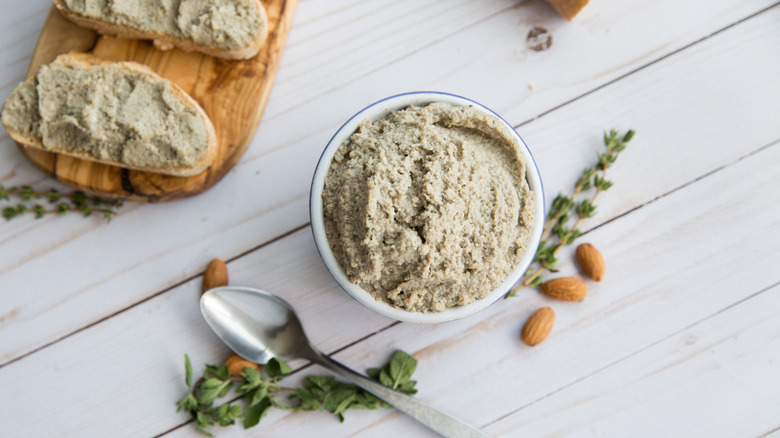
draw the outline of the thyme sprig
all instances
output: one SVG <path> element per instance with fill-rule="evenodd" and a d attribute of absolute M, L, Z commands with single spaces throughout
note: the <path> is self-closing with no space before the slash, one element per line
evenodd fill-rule
<path fill-rule="evenodd" d="M 372 394 L 352 384 L 341 382 L 330 376 L 307 376 L 303 384 L 294 388 L 282 386 L 279 380 L 293 372 L 288 364 L 273 358 L 260 371 L 246 366 L 240 376 L 232 376 L 226 363 L 219 366 L 206 365 L 203 377 L 192 385 L 192 369 L 189 357 L 185 354 L 185 381 L 189 389 L 189 394 L 177 402 L 177 412 L 183 410 L 191 414 L 199 431 L 212 437 L 209 427 L 214 425 L 227 426 L 242 420 L 244 428 L 254 427 L 273 408 L 295 411 L 310 411 L 325 410 L 337 416 L 340 422 L 344 422 L 344 412 L 350 409 L 375 409 L 391 407 Z M 390 362 L 381 368 L 366 370 L 369 376 L 384 385 L 406 394 L 416 394 L 416 381 L 410 379 L 416 368 L 417 360 L 401 350 L 395 352 Z M 215 406 L 215 400 L 226 396 L 235 385 L 235 392 L 239 397 Z"/>
<path fill-rule="evenodd" d="M 61 216 L 71 213 L 79 213 L 86 217 L 96 214 L 101 215 L 108 222 L 116 214 L 116 209 L 122 206 L 122 202 L 118 200 L 104 200 L 100 198 L 87 195 L 83 192 L 77 191 L 70 193 L 62 193 L 54 189 L 43 191 L 36 190 L 29 186 L 13 186 L 7 187 L 0 184 L 0 200 L 13 203 L 2 208 L 2 215 L 7 221 L 26 214 L 32 214 L 37 218 L 41 218 L 49 214 Z M 45 200 L 48 205 L 44 206 L 39 200 Z"/>
<path fill-rule="evenodd" d="M 575 185 L 571 195 L 558 194 L 554 200 L 546 219 L 540 243 L 531 266 L 524 275 L 522 282 L 507 293 L 506 297 L 515 296 L 520 289 L 528 286 L 537 287 L 543 282 L 542 274 L 546 271 L 557 272 L 555 267 L 558 260 L 556 255 L 561 248 L 574 242 L 581 234 L 579 226 L 583 220 L 594 216 L 596 211 L 596 201 L 600 193 L 612 187 L 613 183 L 606 179 L 607 169 L 615 163 L 620 152 L 624 150 L 628 142 L 633 138 L 635 131 L 630 129 L 622 136 L 614 129 L 604 133 L 604 141 L 605 151 L 597 153 L 597 164 L 593 167 L 586 167 L 582 172 Z M 572 226 L 566 225 L 571 217 L 576 218 Z M 580 195 L 591 191 L 592 194 L 584 199 Z"/>

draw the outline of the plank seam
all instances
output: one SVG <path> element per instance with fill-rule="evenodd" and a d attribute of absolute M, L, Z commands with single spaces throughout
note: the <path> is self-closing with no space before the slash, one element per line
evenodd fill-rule
<path fill-rule="evenodd" d="M 761 435 L 761 438 L 766 438 L 775 433 L 779 431 L 780 431 L 780 426 L 779 426 Z"/>
<path fill-rule="evenodd" d="M 697 177 L 655 197 L 631 208 L 626 211 L 595 225 L 580 234 L 583 235 L 600 228 L 644 207 L 652 204 L 676 192 L 686 188 L 727 168 L 770 148 L 780 144 L 780 138 L 775 140 L 762 146 L 757 149 L 704 173 Z"/>
<path fill-rule="evenodd" d="M 703 37 L 647 63 L 590 90 L 584 93 L 526 120 L 514 126 L 515 130 L 516 129 L 534 121 L 563 107 L 579 100 L 611 85 L 646 68 L 650 67 L 692 47 L 693 46 L 734 27 L 746 21 L 754 18 L 780 5 L 780 0 L 778 2 L 734 22 Z"/>
<path fill-rule="evenodd" d="M 494 13 L 477 20 L 430 41 L 430 42 L 410 52 L 406 53 L 364 72 L 363 77 L 368 76 L 396 63 L 402 60 L 428 48 L 452 36 L 481 23 L 502 14 L 519 6 L 519 4 L 498 10 Z M 344 87 L 357 80 L 353 79 L 345 83 L 334 86 L 308 98 L 307 101 L 310 101 L 328 94 Z M 274 114 L 274 117 L 292 112 L 296 110 L 298 106 L 295 106 Z"/>
<path fill-rule="evenodd" d="M 694 322 L 663 338 L 651 343 L 636 351 L 616 360 L 553 391 L 523 406 L 492 421 L 481 426 L 481 428 L 487 427 L 515 414 L 548 398 L 598 374 L 662 343 L 682 333 L 727 311 L 777 287 L 780 286 L 780 280 L 774 283 L 737 301 L 706 317 Z"/>
<path fill-rule="evenodd" d="M 617 82 L 628 76 L 666 59 L 691 47 L 696 44 L 768 11 L 780 5 L 780 1 L 768 7 L 754 13 L 693 42 L 644 65 L 551 109 L 515 126 L 522 126 L 559 109 L 569 104 Z M 201 275 L 203 272 L 198 272 L 137 302 L 77 329 L 70 333 L 46 343 L 0 365 L 0 369 L 72 336 L 167 292 Z M 739 161 L 777 144 L 780 140 L 776 140 L 771 143 L 760 148 L 731 162 L 716 168 L 676 188 L 610 219 L 587 230 L 583 234 L 594 230 L 664 197 L 728 167 Z M 310 222 L 305 223 L 226 260 L 229 263 L 284 238 L 309 226 Z M 481 22 L 503 12 L 503 10 L 481 20 Z M 390 329 L 391 325 L 381 330 Z M 358 342 L 367 339 L 362 337 Z M 355 343 L 342 348 L 347 348 Z"/>
<path fill-rule="evenodd" d="M 205 270 L 185 278 L 180 281 L 122 309 L 98 319 L 63 336 L 42 345 L 4 363 L 0 364 L 0 369 L 10 364 L 22 359 L 85 330 L 90 328 L 146 302 L 151 300 L 196 278 L 204 274 Z M 306 223 L 260 244 L 256 247 L 245 251 L 226 260 L 226 264 L 234 261 L 252 252 L 274 243 L 309 226 L 309 223 Z"/>

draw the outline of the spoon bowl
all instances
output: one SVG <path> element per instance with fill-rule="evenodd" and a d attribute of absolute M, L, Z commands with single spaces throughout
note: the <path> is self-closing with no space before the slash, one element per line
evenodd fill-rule
<path fill-rule="evenodd" d="M 201 311 L 207 323 L 218 337 L 234 352 L 245 359 L 260 364 L 266 364 L 272 357 L 287 361 L 295 359 L 307 359 L 327 369 L 339 377 L 368 391 L 435 431 L 447 437 L 488 437 L 484 432 L 450 415 L 435 409 L 420 401 L 402 393 L 393 390 L 363 376 L 323 354 L 311 345 L 296 314 L 290 305 L 280 298 L 261 290 L 242 287 L 217 287 L 205 292 L 200 300 Z"/>
<path fill-rule="evenodd" d="M 232 350 L 247 360 L 260 364 L 266 364 L 270 359 L 275 357 L 284 361 L 300 358 L 311 359 L 311 347 L 296 314 L 290 305 L 280 298 L 263 290 L 237 287 L 223 287 L 211 289 L 201 297 L 201 311 L 208 324 L 219 338 Z"/>

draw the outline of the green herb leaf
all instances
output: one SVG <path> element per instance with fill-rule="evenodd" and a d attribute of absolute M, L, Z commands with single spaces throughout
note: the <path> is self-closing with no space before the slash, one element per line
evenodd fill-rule
<path fill-rule="evenodd" d="M 240 376 L 229 376 L 225 364 L 218 366 L 206 365 L 203 378 L 191 387 L 191 370 L 186 372 L 185 380 L 191 392 L 177 403 L 177 411 L 182 410 L 189 412 L 194 417 L 198 430 L 210 435 L 208 427 L 215 425 L 227 426 L 235 423 L 237 419 L 242 419 L 245 428 L 255 426 L 272 407 L 295 411 L 306 411 L 325 410 L 335 415 L 340 421 L 344 421 L 344 413 L 351 409 L 376 409 L 390 406 L 378 398 L 353 384 L 340 381 L 331 376 L 307 376 L 302 386 L 294 388 L 283 388 L 277 380 L 293 371 L 282 361 L 272 360 L 260 371 L 247 367 Z M 390 387 L 408 394 L 416 394 L 416 381 L 410 380 L 418 362 L 413 357 L 401 351 L 397 351 L 385 366 L 368 370 L 369 375 Z M 227 395 L 234 382 L 239 383 L 236 392 L 245 403 L 245 408 L 229 402 L 214 406 L 216 399 Z M 189 357 L 185 354 L 185 371 L 191 368 Z M 288 403 L 280 403 L 278 397 L 287 397 Z"/>
<path fill-rule="evenodd" d="M 265 398 L 268 396 L 268 391 L 266 387 L 258 387 L 254 392 L 251 400 L 249 406 L 253 406 L 259 403 Z"/>
<path fill-rule="evenodd" d="M 224 381 L 214 378 L 209 378 L 202 382 L 196 389 L 195 396 L 200 406 L 211 406 L 216 398 L 221 394 L 226 387 L 229 388 L 232 383 L 230 380 Z"/>
<path fill-rule="evenodd" d="M 271 401 L 266 397 L 256 404 L 252 406 L 247 407 L 244 412 L 243 425 L 244 429 L 252 427 L 258 424 L 264 415 L 265 416 L 272 405 Z"/>
<path fill-rule="evenodd" d="M 416 369 L 417 363 L 416 359 L 404 352 L 399 350 L 395 352 L 389 366 L 389 374 L 393 381 L 392 387 L 395 389 L 401 384 L 409 380 Z"/>
<path fill-rule="evenodd" d="M 185 398 L 182 399 L 177 402 L 177 412 L 182 411 L 189 412 L 197 407 L 197 401 L 192 394 L 188 394 Z"/>
<path fill-rule="evenodd" d="M 557 254 L 561 247 L 572 244 L 581 234 L 579 227 L 581 220 L 595 216 L 596 209 L 595 200 L 600 193 L 612 187 L 613 183 L 606 179 L 606 170 L 615 163 L 619 154 L 626 148 L 627 144 L 635 135 L 635 131 L 629 129 L 622 137 L 615 129 L 603 133 L 604 151 L 597 153 L 595 166 L 586 166 L 578 178 L 573 192 L 570 196 L 560 193 L 554 198 L 546 219 L 541 241 L 531 265 L 524 275 L 522 282 L 507 293 L 506 297 L 515 296 L 520 288 L 528 286 L 539 286 L 542 281 L 541 273 L 545 271 L 556 272 Z M 571 213 L 576 213 L 576 219 L 572 226 L 567 225 Z M 584 193 L 588 191 L 592 192 L 589 196 Z"/>
<path fill-rule="evenodd" d="M 115 201 L 111 202 L 95 197 L 88 196 L 81 192 L 74 192 L 70 194 L 61 194 L 56 190 L 38 191 L 29 186 L 13 187 L 0 186 L 0 199 L 21 201 L 18 205 L 3 207 L 2 211 L 3 217 L 7 220 L 23 215 L 29 212 L 33 213 L 35 218 L 39 219 L 49 214 L 60 216 L 72 211 L 78 211 L 86 217 L 96 212 L 108 219 L 116 214 L 115 209 L 121 206 L 121 202 Z M 51 204 L 56 204 L 52 210 L 31 201 L 44 198 Z M 91 202 L 95 207 L 90 207 L 87 202 Z"/>
<path fill-rule="evenodd" d="M 353 389 L 338 389 L 325 394 L 323 407 L 330 412 L 336 414 L 344 412 L 356 395 L 356 391 Z"/>
<path fill-rule="evenodd" d="M 307 385 L 311 387 L 325 388 L 331 385 L 335 380 L 335 378 L 331 376 L 307 376 L 306 381 Z"/>
<path fill-rule="evenodd" d="M 256 386 L 260 385 L 264 381 L 259 371 L 249 367 L 245 367 L 244 372 L 240 374 L 246 380 L 249 385 Z"/>
<path fill-rule="evenodd" d="M 290 374 L 293 370 L 284 362 L 275 358 L 271 358 L 265 367 L 265 371 L 268 376 L 274 378 L 283 377 Z"/>

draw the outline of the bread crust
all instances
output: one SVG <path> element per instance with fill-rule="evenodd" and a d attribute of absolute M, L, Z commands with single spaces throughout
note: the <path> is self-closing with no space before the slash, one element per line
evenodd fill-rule
<path fill-rule="evenodd" d="M 87 69 L 94 66 L 105 65 L 120 65 L 129 71 L 143 74 L 157 80 L 170 83 L 175 94 L 182 102 L 196 110 L 204 122 L 207 133 L 208 144 L 206 152 L 198 162 L 191 166 L 171 168 L 164 168 L 136 166 L 117 161 L 100 159 L 88 154 L 54 147 L 44 147 L 41 139 L 26 136 L 6 126 L 11 137 L 16 141 L 28 147 L 48 152 L 70 156 L 76 158 L 119 167 L 174 176 L 193 176 L 201 173 L 212 164 L 216 156 L 217 148 L 216 132 L 208 116 L 196 101 L 177 85 L 159 75 L 144 65 L 129 61 L 119 62 L 106 61 L 85 53 L 72 52 L 57 57 L 54 62 L 60 62 L 74 69 Z M 24 82 L 36 81 L 37 75 L 30 78 Z M 22 87 L 18 87 L 12 94 L 17 92 Z"/>
<path fill-rule="evenodd" d="M 254 0 L 255 5 L 264 24 L 258 36 L 248 47 L 232 50 L 226 50 L 206 45 L 197 44 L 191 41 L 156 32 L 143 31 L 130 27 L 115 24 L 80 15 L 70 10 L 63 0 L 54 0 L 54 4 L 63 16 L 80 26 L 92 29 L 102 34 L 115 36 L 120 38 L 153 40 L 154 46 L 161 50 L 167 50 L 174 47 L 187 51 L 196 51 L 211 56 L 224 59 L 235 60 L 249 59 L 255 56 L 265 44 L 269 33 L 268 18 L 265 9 L 259 0 Z"/>

